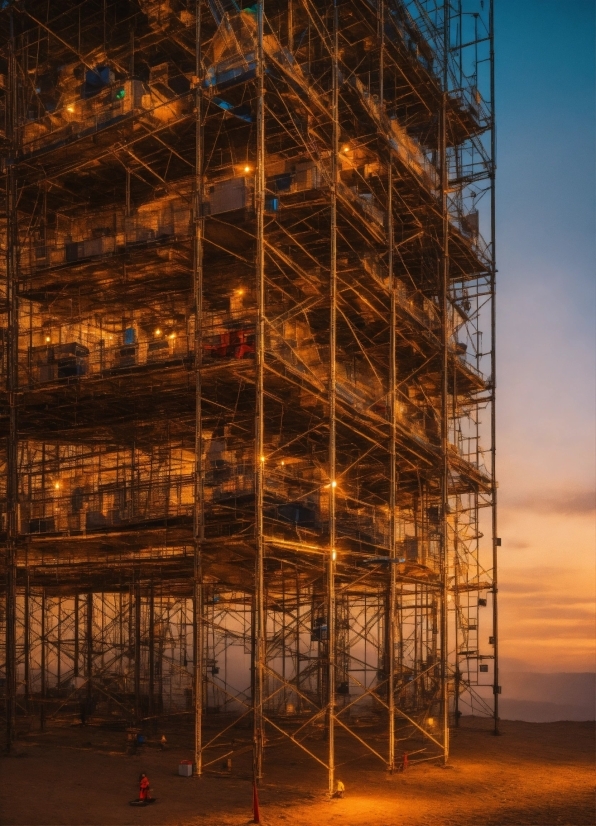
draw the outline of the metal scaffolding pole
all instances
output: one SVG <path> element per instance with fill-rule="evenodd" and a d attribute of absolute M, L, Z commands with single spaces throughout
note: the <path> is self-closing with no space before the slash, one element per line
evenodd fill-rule
<path fill-rule="evenodd" d="M 491 373 L 492 396 L 490 429 L 491 433 L 491 484 L 492 506 L 492 595 L 494 650 L 493 686 L 494 706 L 494 735 L 500 734 L 499 717 L 499 696 L 500 692 L 499 675 L 498 597 L 498 549 L 500 542 L 498 535 L 497 487 L 496 464 L 496 272 L 496 198 L 495 183 L 496 161 L 495 98 L 494 37 L 494 0 L 489 0 L 490 76 L 491 116 L 491 167 L 490 174 L 491 194 L 490 213 L 491 235 L 491 249 L 492 255 L 490 276 L 491 306 Z"/>
<path fill-rule="evenodd" d="M 389 477 L 389 547 L 388 584 L 389 592 L 386 604 L 385 631 L 387 642 L 387 651 L 385 662 L 387 685 L 388 729 L 388 749 L 387 768 L 392 774 L 395 769 L 395 638 L 397 603 L 396 595 L 397 579 L 396 572 L 397 550 L 397 372 L 396 332 L 397 318 L 396 288 L 394 269 L 393 182 L 393 156 L 390 148 L 387 154 L 387 268 L 390 305 L 389 322 L 389 375 L 388 379 L 390 428 L 389 455 L 390 468 Z M 379 19 L 378 23 L 380 47 L 379 82 L 379 98 L 383 113 L 385 111 L 384 89 L 385 59 L 385 0 L 381 0 L 379 7 Z"/>
<path fill-rule="evenodd" d="M 333 1 L 332 40 L 332 99 L 331 104 L 332 126 L 331 169 L 330 285 L 329 352 L 329 386 L 328 393 L 329 415 L 329 543 L 327 566 L 327 634 L 328 742 L 328 788 L 330 796 L 334 793 L 335 781 L 335 695 L 336 673 L 336 604 L 335 583 L 336 561 L 336 500 L 337 478 L 336 455 L 336 365 L 337 333 L 337 226 L 339 158 L 339 25 L 337 0 Z"/>
<path fill-rule="evenodd" d="M 74 597 L 74 606 L 73 610 L 74 614 L 73 618 L 74 622 L 73 635 L 74 639 L 73 662 L 73 677 L 79 677 L 79 671 L 80 643 L 79 639 L 80 629 L 80 602 L 79 595 L 77 592 Z"/>
<path fill-rule="evenodd" d="M 203 170 L 204 161 L 203 140 L 203 117 L 201 27 L 202 1 L 197 0 L 195 7 L 196 22 L 195 37 L 196 42 L 195 83 L 196 133 L 193 217 L 194 223 L 193 270 L 193 297 L 195 317 L 194 359 L 195 373 L 195 450 L 193 524 L 194 556 L 193 606 L 193 690 L 194 712 L 194 771 L 197 776 L 202 776 L 202 731 L 204 696 L 204 640 L 203 569 L 202 558 L 204 538 L 204 448 L 202 394 L 203 321 L 203 253 L 204 219 L 203 213 L 204 193 Z"/>
<path fill-rule="evenodd" d="M 440 160 L 442 228 L 440 270 L 441 331 L 442 340 L 441 355 L 442 362 L 441 389 L 441 511 L 440 519 L 441 531 L 441 583 L 440 616 L 441 655 L 440 668 L 441 692 L 441 721 L 443 748 L 443 760 L 446 765 L 449 754 L 449 662 L 448 639 L 449 551 L 448 517 L 449 511 L 449 306 L 449 226 L 448 193 L 449 181 L 447 147 L 448 87 L 449 81 L 448 63 L 450 39 L 450 0 L 445 0 L 443 4 L 443 68 L 440 122 Z"/>
<path fill-rule="evenodd" d="M 19 275 L 19 243 L 17 205 L 18 106 L 18 81 L 12 11 L 8 47 L 8 63 L 6 127 L 9 153 L 6 170 L 6 205 L 7 227 L 6 256 L 6 301 L 8 336 L 7 341 L 6 387 L 9 412 L 6 461 L 6 681 L 5 695 L 6 723 L 6 749 L 10 754 L 16 737 L 17 669 L 16 639 L 17 631 L 17 582 L 18 497 L 18 371 L 19 313 L 18 287 Z"/>
<path fill-rule="evenodd" d="M 151 580 L 149 587 L 148 614 L 148 713 L 149 717 L 153 716 L 155 712 L 155 699 L 154 695 L 155 691 L 155 613 L 154 587 L 153 580 Z"/>
<path fill-rule="evenodd" d="M 389 378 L 390 432 L 389 459 L 390 463 L 389 540 L 389 592 L 387 624 L 388 650 L 387 676 L 388 682 L 387 694 L 389 723 L 388 770 L 393 773 L 395 766 L 395 631 L 397 605 L 397 577 L 396 573 L 397 553 L 397 409 L 397 357 L 396 346 L 397 302 L 393 255 L 393 181 L 392 156 L 389 152 L 388 161 L 387 231 L 388 241 L 388 280 L 390 293 Z"/>
<path fill-rule="evenodd" d="M 30 591 L 30 574 L 28 568 L 25 573 L 24 601 L 23 636 L 24 686 L 24 693 L 25 708 L 28 714 L 30 710 L 31 692 L 31 614 Z"/>
<path fill-rule="evenodd" d="M 87 593 L 86 633 L 86 645 L 87 661 L 86 665 L 87 677 L 87 697 L 91 702 L 93 687 L 93 618 L 94 596 L 92 592 Z M 90 709 L 90 701 L 88 706 Z"/>
<path fill-rule="evenodd" d="M 135 614 L 134 619 L 135 623 L 134 634 L 134 687 L 135 709 L 135 717 L 137 724 L 140 722 L 142 714 L 141 701 L 141 614 L 142 610 L 141 599 L 141 590 L 140 583 L 136 581 L 134 590 L 135 596 Z"/>
<path fill-rule="evenodd" d="M 257 117 L 255 191 L 256 231 L 256 282 L 257 304 L 255 387 L 255 452 L 254 456 L 255 480 L 255 609 L 253 629 L 254 644 L 253 683 L 253 779 L 255 783 L 260 782 L 263 772 L 264 721 L 263 717 L 265 650 L 264 556 L 265 552 L 264 523 L 264 476 L 266 463 L 264 435 L 265 422 L 264 401 L 265 326 L 266 320 L 264 219 L 265 215 L 265 98 L 264 33 L 264 0 L 257 2 Z"/>
<path fill-rule="evenodd" d="M 47 609 L 46 591 L 43 589 L 41 594 L 40 607 L 40 644 L 41 648 L 40 657 L 40 727 L 42 731 L 45 730 L 46 707 L 45 708 L 47 688 L 47 617 L 46 613 Z"/>

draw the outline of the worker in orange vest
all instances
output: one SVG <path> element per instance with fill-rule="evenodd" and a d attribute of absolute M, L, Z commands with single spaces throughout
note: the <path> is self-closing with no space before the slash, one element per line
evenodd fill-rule
<path fill-rule="evenodd" d="M 139 800 L 144 801 L 150 801 L 150 796 L 149 794 L 150 790 L 150 784 L 146 774 L 142 772 L 139 779 Z"/>

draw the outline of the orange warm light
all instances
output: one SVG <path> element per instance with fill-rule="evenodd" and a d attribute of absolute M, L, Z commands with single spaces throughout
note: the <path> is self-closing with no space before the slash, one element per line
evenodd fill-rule
<path fill-rule="evenodd" d="M 155 329 L 154 334 L 156 337 L 160 337 L 162 333 L 162 332 L 160 328 L 156 328 L 158 329 Z"/>

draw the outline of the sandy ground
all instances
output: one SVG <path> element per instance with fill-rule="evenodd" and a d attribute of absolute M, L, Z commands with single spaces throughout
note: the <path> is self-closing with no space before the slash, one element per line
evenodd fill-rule
<path fill-rule="evenodd" d="M 473 721 L 464 721 L 464 727 L 453 733 L 450 766 L 447 770 L 428 762 L 409 767 L 406 772 L 390 776 L 366 758 L 358 765 L 347 760 L 338 773 L 347 788 L 345 800 L 327 799 L 324 772 L 290 746 L 273 748 L 267 752 L 267 775 L 260 789 L 261 819 L 265 826 L 428 826 L 475 826 L 498 824 L 545 826 L 552 824 L 594 824 L 594 723 L 543 723 L 503 722 L 501 738 L 475 726 Z M 244 826 L 252 821 L 252 791 L 249 777 L 250 754 L 235 760 L 231 774 L 213 773 L 198 779 L 177 776 L 178 761 L 189 757 L 187 738 L 170 733 L 168 751 L 149 746 L 141 756 L 126 756 L 122 734 L 88 726 L 31 733 L 18 742 L 16 756 L 0 759 L 0 824 L 16 826 L 104 824 L 118 826 L 142 824 L 146 826 Z M 130 807 L 127 802 L 136 796 L 138 772 L 147 771 L 157 803 L 141 810 Z"/>

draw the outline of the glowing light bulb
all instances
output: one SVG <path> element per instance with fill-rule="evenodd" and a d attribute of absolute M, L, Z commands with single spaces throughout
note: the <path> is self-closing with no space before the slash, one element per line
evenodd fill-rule
<path fill-rule="evenodd" d="M 282 459 L 281 464 L 282 467 L 285 466 L 285 461 L 283 460 Z"/>
<path fill-rule="evenodd" d="M 51 337 L 50 336 L 46 336 L 45 339 L 46 343 L 49 343 L 51 341 Z"/>
<path fill-rule="evenodd" d="M 337 486 L 337 483 L 334 479 L 331 483 L 331 487 L 334 488 L 338 487 Z"/>
<path fill-rule="evenodd" d="M 68 105 L 66 108 L 69 113 L 73 113 L 75 111 L 75 107 L 72 105 Z"/>
<path fill-rule="evenodd" d="M 348 153 L 350 150 L 350 149 L 349 145 L 345 145 L 342 150 L 344 153 Z"/>
<path fill-rule="evenodd" d="M 332 552 L 332 560 L 335 561 L 336 559 L 336 552 L 334 549 Z"/>
<path fill-rule="evenodd" d="M 244 295 L 244 291 L 245 292 L 243 288 L 240 288 L 236 290 L 236 294 L 240 296 Z"/>
<path fill-rule="evenodd" d="M 427 720 L 427 725 L 430 727 L 434 726 L 434 718 L 429 717 Z"/>
<path fill-rule="evenodd" d="M 160 330 L 162 329 L 159 328 L 155 329 L 154 334 L 157 337 L 161 336 L 162 331 Z"/>
<path fill-rule="evenodd" d="M 263 464 L 265 461 L 265 456 L 263 455 L 261 455 L 260 460 Z"/>
<path fill-rule="evenodd" d="M 55 482 L 54 484 L 54 488 L 57 490 L 59 490 L 61 486 L 62 485 L 58 482 Z"/>
<path fill-rule="evenodd" d="M 244 168 L 244 172 L 248 173 L 251 172 L 251 167 L 248 165 L 247 164 Z"/>
<path fill-rule="evenodd" d="M 175 333 L 171 333 L 169 336 L 169 339 L 175 339 L 176 335 Z"/>

